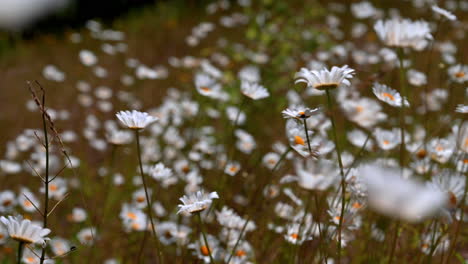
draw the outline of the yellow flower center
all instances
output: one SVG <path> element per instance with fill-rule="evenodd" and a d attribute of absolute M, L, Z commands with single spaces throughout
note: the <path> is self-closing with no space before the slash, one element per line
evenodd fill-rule
<path fill-rule="evenodd" d="M 209 256 L 210 252 L 210 249 L 206 246 L 201 246 L 200 249 L 201 253 L 205 256 Z"/>
<path fill-rule="evenodd" d="M 457 78 L 461 78 L 465 77 L 466 73 L 465 75 L 465 72 L 460 71 L 460 72 L 455 73 L 455 77 Z"/>
<path fill-rule="evenodd" d="M 383 92 L 385 93 L 380 94 L 383 96 L 381 97 L 387 98 L 393 101 L 395 100 L 394 96 L 389 93 Z"/>
<path fill-rule="evenodd" d="M 209 92 L 212 90 L 208 87 L 204 86 L 200 88 L 200 89 L 205 92 Z"/>
<path fill-rule="evenodd" d="M 128 214 L 127 212 L 127 217 L 133 220 L 135 220 L 137 217 L 135 213 L 129 212 Z"/>
<path fill-rule="evenodd" d="M 304 146 L 305 144 L 304 140 L 299 136 L 295 136 L 294 139 L 295 140 L 295 144 L 302 145 Z"/>

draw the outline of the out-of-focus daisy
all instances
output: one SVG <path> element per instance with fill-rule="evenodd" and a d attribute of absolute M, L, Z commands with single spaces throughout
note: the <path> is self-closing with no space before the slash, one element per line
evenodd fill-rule
<path fill-rule="evenodd" d="M 401 107 L 403 102 L 402 98 L 399 93 L 395 90 L 383 84 L 375 83 L 374 82 L 373 88 L 373 92 L 379 100 L 380 100 L 387 103 L 392 106 L 399 107 Z M 409 104 L 407 100 L 405 100 L 405 106 L 409 106 Z"/>
<path fill-rule="evenodd" d="M 295 83 L 299 83 L 303 82 L 306 83 L 308 87 L 312 87 L 316 89 L 321 90 L 332 89 L 337 88 L 342 85 L 349 86 L 350 84 L 349 78 L 352 78 L 355 72 L 354 70 L 345 65 L 346 66 L 338 67 L 334 66 L 329 70 L 325 68 L 320 70 L 310 70 L 305 68 L 301 68 L 300 71 L 295 74 Z"/>
<path fill-rule="evenodd" d="M 305 164 L 301 161 L 295 162 L 295 167 L 299 186 L 305 189 L 312 190 L 325 190 L 334 184 L 339 180 L 338 176 L 339 176 L 337 167 L 333 165 L 333 163 L 327 160 L 318 160 L 308 159 Z"/>
<path fill-rule="evenodd" d="M 146 215 L 140 209 L 133 206 L 129 206 L 128 204 L 124 204 L 122 208 L 122 210 L 119 215 L 123 222 L 125 230 L 128 232 L 133 231 L 141 231 L 146 230 L 148 219 Z"/>
<path fill-rule="evenodd" d="M 183 203 L 180 205 L 178 205 L 179 209 L 177 213 L 186 212 L 191 213 L 195 213 L 200 212 L 207 208 L 211 204 L 213 199 L 218 199 L 219 197 L 217 193 L 218 192 L 212 192 L 208 194 L 203 191 L 198 191 L 198 192 L 190 194 L 191 195 L 185 195 L 179 200 Z"/>
<path fill-rule="evenodd" d="M 253 83 L 246 81 L 242 81 L 241 86 L 241 92 L 246 96 L 254 100 L 257 100 L 265 98 L 269 96 L 270 95 L 267 89 L 263 86 L 257 83 Z"/>
<path fill-rule="evenodd" d="M 88 227 L 90 228 L 85 228 L 79 231 L 76 235 L 81 244 L 86 245 L 93 245 L 97 237 L 96 229 L 93 227 Z"/>
<path fill-rule="evenodd" d="M 307 108 L 295 109 L 291 109 L 287 108 L 287 109 L 282 111 L 282 114 L 284 118 L 304 119 L 308 118 L 318 111 L 319 109 L 317 108 L 313 109 Z"/>
<path fill-rule="evenodd" d="M 127 130 L 123 130 L 113 129 L 108 133 L 106 135 L 107 141 L 112 144 L 117 145 L 122 145 L 127 144 L 131 142 L 133 138 L 133 134 L 129 131 Z"/>
<path fill-rule="evenodd" d="M 457 17 L 449 11 L 445 9 L 438 7 L 440 6 L 434 5 L 430 8 L 437 14 L 438 14 L 447 19 L 453 21 L 457 19 Z"/>
<path fill-rule="evenodd" d="M 94 53 L 88 50 L 81 50 L 79 53 L 79 57 L 81 62 L 86 66 L 94 66 L 97 62 L 98 60 Z"/>
<path fill-rule="evenodd" d="M 468 65 L 457 64 L 448 68 L 448 74 L 451 80 L 452 80 L 458 83 L 463 83 L 467 81 L 468 81 Z"/>
<path fill-rule="evenodd" d="M 87 216 L 87 214 L 85 210 L 81 208 L 75 207 L 73 209 L 71 214 L 67 216 L 67 219 L 72 222 L 79 223 L 83 222 L 86 220 Z"/>
<path fill-rule="evenodd" d="M 51 231 L 51 230 L 47 228 L 42 228 L 42 227 L 32 223 L 29 219 L 24 219 L 20 216 L 15 217 L 11 216 L 7 218 L 3 217 L 0 217 L 0 221 L 6 229 L 10 238 L 19 242 L 28 244 L 33 243 L 44 245 L 50 239 L 46 237 Z"/>
<path fill-rule="evenodd" d="M 413 69 L 409 69 L 407 72 L 407 74 L 408 82 L 412 85 L 417 86 L 421 86 L 427 84 L 427 79 L 426 75 L 422 72 Z"/>
<path fill-rule="evenodd" d="M 394 19 L 390 20 L 378 20 L 374 26 L 374 28 L 379 38 L 387 45 L 393 47 L 409 47 L 413 48 L 417 50 L 422 50 L 427 46 L 428 40 L 432 40 L 432 36 L 430 32 L 430 28 L 428 23 L 424 21 L 416 21 L 414 22 L 408 19 L 398 20 L 400 19 Z"/>
<path fill-rule="evenodd" d="M 434 189 L 442 192 L 446 194 L 447 198 L 447 202 L 446 207 L 449 210 L 454 210 L 457 206 L 462 200 L 464 193 L 466 181 L 466 177 L 460 174 L 451 171 L 446 169 L 440 173 L 432 177 L 431 182 L 428 183 L 428 186 Z"/>
<path fill-rule="evenodd" d="M 401 135 L 399 129 L 395 128 L 392 130 L 385 130 L 378 128 L 377 128 L 374 133 L 375 138 L 378 145 L 382 150 L 390 150 L 394 148 L 400 144 L 401 140 Z"/>
<path fill-rule="evenodd" d="M 5 213 L 10 212 L 17 203 L 16 201 L 14 192 L 13 192 L 9 190 L 4 190 L 6 191 L 0 192 L 0 213 Z"/>
<path fill-rule="evenodd" d="M 158 120 L 158 118 L 152 116 L 145 112 L 142 112 L 134 110 L 132 111 L 121 111 L 116 114 L 117 118 L 121 121 L 121 123 L 131 129 L 142 129 L 146 127 L 150 124 Z"/>
<path fill-rule="evenodd" d="M 459 106 L 458 104 L 455 111 L 459 113 L 464 113 L 464 114 L 468 113 L 468 105 L 459 104 Z"/>
<path fill-rule="evenodd" d="M 440 212 L 446 203 L 447 199 L 446 195 L 442 192 L 428 187 L 421 183 L 413 180 L 400 178 L 400 170 L 396 168 L 385 167 L 375 164 L 362 165 L 359 169 L 359 173 L 363 178 L 367 187 L 368 201 L 369 206 L 381 213 L 390 216 L 403 219 L 412 222 L 419 222 Z"/>
<path fill-rule="evenodd" d="M 35 212 L 36 210 L 35 206 L 36 207 L 40 208 L 40 202 L 36 197 L 30 190 L 26 188 L 22 188 L 20 191 L 21 195 L 18 196 L 18 202 L 19 204 L 23 209 L 24 210 L 28 212 Z"/>
<path fill-rule="evenodd" d="M 51 239 L 50 243 L 51 247 L 53 253 L 57 256 L 63 255 L 70 251 L 70 243 L 66 240 L 62 238 L 58 237 L 54 237 L 56 238 Z"/>
<path fill-rule="evenodd" d="M 453 139 L 449 138 L 444 138 L 440 139 L 438 138 L 434 138 L 429 142 L 428 151 L 431 158 L 436 161 L 440 163 L 447 163 L 454 152 L 456 147 L 456 143 Z"/>
<path fill-rule="evenodd" d="M 365 128 L 370 128 L 374 126 L 381 121 L 386 120 L 387 116 L 382 112 L 382 108 L 380 104 L 376 101 L 368 98 L 360 98 L 356 100 L 347 100 L 342 103 L 341 106 L 350 120 L 356 123 Z"/>

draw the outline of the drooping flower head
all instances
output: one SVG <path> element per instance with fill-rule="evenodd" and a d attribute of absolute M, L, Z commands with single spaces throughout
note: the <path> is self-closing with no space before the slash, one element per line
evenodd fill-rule
<path fill-rule="evenodd" d="M 320 70 L 310 70 L 306 68 L 301 68 L 300 71 L 295 74 L 296 84 L 302 82 L 306 83 L 308 87 L 312 87 L 316 89 L 321 90 L 333 89 L 343 85 L 349 86 L 350 84 L 349 78 L 352 78 L 355 72 L 354 69 L 349 68 L 346 64 L 345 66 L 339 67 L 334 66 L 329 70 L 325 68 Z"/>
<path fill-rule="evenodd" d="M 142 129 L 146 127 L 150 124 L 158 120 L 158 118 L 152 116 L 145 112 L 135 111 L 137 110 L 134 110 L 130 111 L 120 111 L 116 114 L 117 118 L 121 121 L 121 123 L 131 129 Z"/>

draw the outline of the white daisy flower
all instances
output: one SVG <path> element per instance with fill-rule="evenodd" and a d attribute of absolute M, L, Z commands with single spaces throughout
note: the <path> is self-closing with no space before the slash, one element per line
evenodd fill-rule
<path fill-rule="evenodd" d="M 85 228 L 83 229 L 77 233 L 77 237 L 81 244 L 86 245 L 93 245 L 96 239 L 96 229 L 93 227 L 88 227 L 90 228 Z"/>
<path fill-rule="evenodd" d="M 458 104 L 455 111 L 459 113 L 464 113 L 464 114 L 468 113 L 468 105 L 459 104 L 459 106 Z"/>
<path fill-rule="evenodd" d="M 355 72 L 354 69 L 349 68 L 347 65 L 340 67 L 333 66 L 330 70 L 324 68 L 321 70 L 310 70 L 306 68 L 301 68 L 300 71 L 295 74 L 296 84 L 302 82 L 306 83 L 308 87 L 312 87 L 319 90 L 333 89 L 343 85 L 349 86 L 350 82 L 348 79 L 352 78 Z"/>
<path fill-rule="evenodd" d="M 291 109 L 287 108 L 287 109 L 282 111 L 282 114 L 284 118 L 291 118 L 298 119 L 302 118 L 304 119 L 308 118 L 318 111 L 319 109 L 317 108 L 313 109 L 307 108 L 295 109 Z"/>
<path fill-rule="evenodd" d="M 449 78 L 458 83 L 463 83 L 467 81 L 468 81 L 468 66 L 466 65 L 459 64 L 457 65 L 451 66 L 448 70 Z"/>
<path fill-rule="evenodd" d="M 379 100 L 383 101 L 392 106 L 399 107 L 403 106 L 402 105 L 402 100 L 403 102 L 401 95 L 395 90 L 383 84 L 375 83 L 374 82 L 373 88 L 373 92 Z M 409 107 L 409 104 L 407 100 L 405 100 L 405 106 Z"/>
<path fill-rule="evenodd" d="M 376 128 L 374 134 L 377 143 L 379 147 L 383 150 L 390 150 L 394 148 L 399 145 L 401 141 L 401 137 L 400 130 L 396 128 L 392 130 L 385 130 L 378 128 Z"/>
<path fill-rule="evenodd" d="M 178 205 L 179 209 L 177 213 L 178 214 L 182 212 L 195 213 L 200 212 L 207 208 L 211 204 L 213 199 L 215 199 L 219 198 L 217 192 L 212 192 L 208 194 L 204 193 L 204 191 L 198 191 L 198 192 L 190 194 L 191 195 L 185 195 L 181 198 L 179 199 L 183 204 Z"/>
<path fill-rule="evenodd" d="M 150 124 L 158 120 L 158 118 L 152 116 L 145 112 L 142 112 L 134 110 L 132 111 L 120 111 L 116 114 L 117 118 L 121 121 L 121 123 L 131 129 L 142 129 L 146 127 Z"/>
<path fill-rule="evenodd" d="M 380 213 L 412 222 L 418 222 L 434 215 L 441 211 L 447 201 L 447 197 L 443 192 L 430 188 L 423 184 L 414 180 L 404 179 L 400 176 L 401 172 L 398 168 L 382 167 L 376 164 L 370 164 L 359 167 L 359 173 L 364 179 L 367 189 L 369 206 Z"/>
<path fill-rule="evenodd" d="M 33 243 L 44 245 L 50 239 L 46 237 L 52 230 L 33 224 L 29 219 L 23 219 L 21 215 L 16 217 L 10 216 L 7 218 L 3 217 L 0 217 L 0 222 L 3 224 L 7 231 L 9 236 L 16 241 L 28 244 Z"/>
<path fill-rule="evenodd" d="M 88 50 L 81 50 L 79 53 L 80 62 L 86 66 L 94 66 L 97 62 L 98 60 L 94 53 Z"/>
<path fill-rule="evenodd" d="M 267 89 L 263 86 L 257 83 L 254 83 L 246 81 L 242 81 L 241 86 L 241 92 L 246 96 L 254 100 L 257 100 L 265 98 L 269 96 L 270 95 Z"/>
<path fill-rule="evenodd" d="M 158 163 L 149 169 L 149 174 L 150 176 L 157 180 L 167 179 L 168 178 L 172 176 L 172 169 L 165 167 L 165 165 L 161 162 Z"/>
<path fill-rule="evenodd" d="M 432 36 L 430 33 L 430 28 L 428 23 L 424 21 L 416 21 L 414 22 L 408 19 L 399 20 L 397 19 L 382 21 L 384 20 L 378 20 L 374 26 L 374 28 L 379 38 L 387 45 L 393 47 L 410 47 L 417 50 L 421 50 L 425 48 L 428 44 L 428 40 L 432 40 Z"/>

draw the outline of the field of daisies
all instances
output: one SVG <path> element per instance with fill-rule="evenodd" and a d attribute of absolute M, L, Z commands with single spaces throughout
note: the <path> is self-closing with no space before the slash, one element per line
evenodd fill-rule
<path fill-rule="evenodd" d="M 105 263 L 208 263 L 213 264 L 298 263 L 468 263 L 468 121 L 468 2 L 463 0 L 337 1 L 216 0 L 205 3 L 162 2 L 131 13 L 108 24 L 92 19 L 81 29 L 17 42 L 14 48 L 0 58 L 1 101 L 0 166 L 0 263 Z"/>

